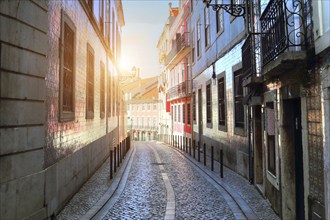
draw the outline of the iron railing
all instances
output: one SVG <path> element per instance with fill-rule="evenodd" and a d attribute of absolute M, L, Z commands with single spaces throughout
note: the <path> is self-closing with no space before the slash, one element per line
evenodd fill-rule
<path fill-rule="evenodd" d="M 256 60 L 254 51 L 253 40 L 253 35 L 250 34 L 247 38 L 242 47 L 242 67 L 243 75 L 247 77 L 251 75 L 256 73 L 256 69 L 255 60 Z"/>
<path fill-rule="evenodd" d="M 158 131 L 158 128 L 160 127 L 156 126 L 146 126 L 138 125 L 140 126 L 134 125 L 132 127 L 133 132 L 134 131 Z"/>
<path fill-rule="evenodd" d="M 307 43 L 305 23 L 304 0 L 270 0 L 270 1 L 262 15 L 260 19 L 261 27 L 261 38 L 262 66 L 264 66 L 270 62 L 275 59 L 282 53 L 286 50 L 293 51 L 300 51 L 304 50 Z"/>
<path fill-rule="evenodd" d="M 168 90 L 168 100 L 172 100 L 174 99 L 186 97 L 190 95 L 192 91 L 191 90 L 191 80 L 187 80 L 173 87 Z"/>
<path fill-rule="evenodd" d="M 176 55 L 180 53 L 182 49 L 183 49 L 190 46 L 190 37 L 188 32 L 184 32 L 186 33 L 180 34 L 179 33 L 176 35 L 176 39 L 172 44 L 172 48 L 170 52 L 168 54 L 166 58 L 166 64 L 168 64 L 174 59 Z"/>

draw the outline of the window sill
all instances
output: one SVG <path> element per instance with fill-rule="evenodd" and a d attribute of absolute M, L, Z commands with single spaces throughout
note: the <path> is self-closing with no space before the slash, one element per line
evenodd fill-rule
<path fill-rule="evenodd" d="M 222 125 L 218 124 L 218 130 L 220 131 L 227 132 L 227 126 L 226 125 Z"/>
<path fill-rule="evenodd" d="M 237 127 L 235 127 L 234 130 L 234 134 L 237 135 L 241 136 L 246 137 L 246 133 L 245 128 Z"/>

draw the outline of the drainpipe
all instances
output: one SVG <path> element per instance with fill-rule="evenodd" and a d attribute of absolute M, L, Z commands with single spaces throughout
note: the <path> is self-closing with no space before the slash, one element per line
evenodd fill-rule
<path fill-rule="evenodd" d="M 252 129 L 251 128 L 252 124 L 251 117 L 251 107 L 252 106 L 248 105 L 248 137 L 249 159 L 249 180 L 250 184 L 253 184 L 254 180 L 254 174 L 253 165 L 254 167 L 253 160 L 253 146 L 251 137 L 251 133 Z"/>

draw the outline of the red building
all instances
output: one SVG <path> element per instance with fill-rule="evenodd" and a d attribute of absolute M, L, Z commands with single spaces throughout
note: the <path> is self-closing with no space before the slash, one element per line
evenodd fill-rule
<path fill-rule="evenodd" d="M 166 111 L 170 111 L 169 133 L 174 141 L 180 143 L 181 146 L 184 143 L 191 143 L 192 134 L 191 115 L 191 85 L 190 56 L 190 41 L 189 22 L 188 20 L 190 16 L 190 1 L 186 0 L 180 0 L 177 15 L 174 20 L 170 25 L 167 37 L 167 49 L 165 63 L 164 67 L 167 75 L 168 83 L 167 82 L 168 87 L 166 91 Z"/>

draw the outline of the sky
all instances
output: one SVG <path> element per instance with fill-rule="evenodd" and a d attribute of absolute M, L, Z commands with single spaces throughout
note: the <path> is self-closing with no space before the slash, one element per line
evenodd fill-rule
<path fill-rule="evenodd" d="M 158 40 L 162 32 L 165 23 L 168 17 L 169 10 L 168 9 L 168 2 L 174 2 L 172 7 L 177 6 L 177 0 L 122 0 L 125 22 L 125 26 L 123 27 L 122 40 L 122 62 L 121 67 L 131 71 L 133 66 L 139 67 L 141 77 L 145 78 L 159 75 L 159 67 L 157 47 Z"/>

